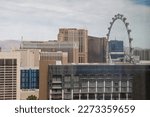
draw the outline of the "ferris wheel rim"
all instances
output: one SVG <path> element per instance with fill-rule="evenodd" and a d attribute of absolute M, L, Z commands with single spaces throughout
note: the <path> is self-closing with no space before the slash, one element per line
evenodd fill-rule
<path fill-rule="evenodd" d="M 131 61 L 133 52 L 132 44 L 133 38 L 131 38 L 131 29 L 129 27 L 129 23 L 127 22 L 127 18 L 123 15 L 118 13 L 116 16 L 115 14 L 113 18 L 112 16 L 112 21 L 110 22 L 110 26 L 108 28 L 108 33 L 106 34 L 107 38 L 108 42 L 109 41 L 111 30 L 113 26 L 113 25 L 117 20 L 121 20 L 123 23 L 125 25 L 128 36 L 129 48 L 129 52 L 130 62 L 133 62 Z"/>

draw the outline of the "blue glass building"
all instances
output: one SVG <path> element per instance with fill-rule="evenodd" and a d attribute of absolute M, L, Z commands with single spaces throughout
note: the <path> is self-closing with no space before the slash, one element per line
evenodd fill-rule
<path fill-rule="evenodd" d="M 122 58 L 124 57 L 124 50 L 123 45 L 123 41 L 115 40 L 110 40 L 109 43 L 109 51 L 111 55 L 112 60 L 113 59 Z"/>
<path fill-rule="evenodd" d="M 20 82 L 21 87 L 20 85 L 21 89 L 39 89 L 39 69 L 21 69 L 21 74 L 19 75 L 21 75 L 20 79 L 21 78 L 20 80 L 21 84 Z"/>

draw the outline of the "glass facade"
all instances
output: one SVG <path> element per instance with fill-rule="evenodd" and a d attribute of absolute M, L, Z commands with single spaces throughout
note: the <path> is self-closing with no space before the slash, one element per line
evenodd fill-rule
<path fill-rule="evenodd" d="M 109 51 L 112 52 L 123 52 L 124 51 L 123 48 L 123 41 L 114 40 L 110 40 L 112 41 L 109 41 Z"/>
<path fill-rule="evenodd" d="M 123 41 L 114 40 L 110 40 L 112 41 L 109 41 L 109 51 L 111 54 L 111 58 L 114 59 L 120 58 L 124 57 L 124 54 L 118 52 L 124 52 L 123 43 Z M 114 54 L 111 53 L 114 52 Z"/>
<path fill-rule="evenodd" d="M 21 82 L 20 80 L 21 84 L 20 82 L 21 87 L 20 85 L 21 89 L 39 89 L 39 70 L 37 69 L 22 69 L 21 72 Z"/>

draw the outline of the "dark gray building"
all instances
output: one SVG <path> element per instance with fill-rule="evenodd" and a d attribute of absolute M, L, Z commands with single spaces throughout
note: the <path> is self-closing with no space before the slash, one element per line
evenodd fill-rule
<path fill-rule="evenodd" d="M 97 64 L 85 64 L 79 65 L 49 65 L 48 69 L 49 74 L 48 76 L 49 80 L 47 89 L 48 88 L 47 92 L 50 100 L 57 100 L 55 99 L 63 100 L 61 99 L 68 100 L 117 100 L 146 99 L 150 99 L 150 78 L 149 80 L 150 72 L 150 65 L 133 65 L 129 64 L 119 65 Z"/>

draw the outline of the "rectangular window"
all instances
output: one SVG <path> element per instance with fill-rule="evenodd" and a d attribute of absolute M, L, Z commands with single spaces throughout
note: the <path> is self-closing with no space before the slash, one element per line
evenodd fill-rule
<path fill-rule="evenodd" d="M 5 61 L 5 65 L 8 66 L 12 66 L 12 59 L 6 59 Z"/>
<path fill-rule="evenodd" d="M 105 87 L 111 87 L 112 85 L 111 86 L 111 81 L 106 81 L 105 83 Z"/>
<path fill-rule="evenodd" d="M 0 59 L 0 66 L 4 66 L 4 59 Z"/>
<path fill-rule="evenodd" d="M 13 65 L 15 65 L 16 67 L 17 63 L 17 59 L 13 59 Z"/>

